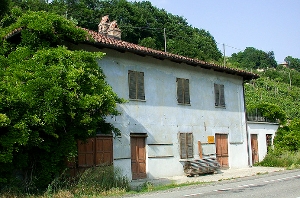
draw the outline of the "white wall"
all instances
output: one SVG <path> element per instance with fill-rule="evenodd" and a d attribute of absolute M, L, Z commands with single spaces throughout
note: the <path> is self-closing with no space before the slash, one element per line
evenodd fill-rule
<path fill-rule="evenodd" d="M 258 147 L 259 161 L 262 161 L 266 155 L 267 154 L 266 135 L 268 134 L 272 134 L 272 139 L 274 139 L 275 135 L 276 132 L 279 126 L 280 125 L 276 123 L 258 122 L 250 122 L 249 120 L 248 125 L 248 130 L 250 134 L 257 134 L 258 142 Z M 253 153 L 250 153 L 250 157 L 252 154 Z"/>
<path fill-rule="evenodd" d="M 118 138 L 114 141 L 114 151 L 115 165 L 126 166 L 124 169 L 129 178 L 131 177 L 130 168 L 126 167 L 130 164 L 130 133 L 147 133 L 146 143 L 147 167 L 148 177 L 151 178 L 171 176 L 183 174 L 182 162 L 179 155 L 178 132 L 192 132 L 194 139 L 194 157 L 199 159 L 197 145 L 198 140 L 205 144 L 208 136 L 213 136 L 217 133 L 223 133 L 228 134 L 229 148 L 229 167 L 246 167 L 248 163 L 246 133 L 246 124 L 244 112 L 242 78 L 237 76 L 191 66 L 185 64 L 176 63 L 166 60 L 161 60 L 150 57 L 144 57 L 125 52 L 123 53 L 107 49 L 101 49 L 107 54 L 104 58 L 98 61 L 100 66 L 105 73 L 107 81 L 119 96 L 129 101 L 127 103 L 119 105 L 118 108 L 122 113 L 122 115 L 106 119 L 122 131 L 122 136 Z M 132 70 L 144 72 L 145 96 L 147 101 L 130 101 L 128 97 L 128 70 Z M 184 78 L 189 79 L 190 85 L 190 99 L 191 105 L 177 105 L 176 92 L 176 78 Z M 214 104 L 214 83 L 224 84 L 226 108 L 216 108 Z M 215 149 L 214 145 L 203 145 L 204 154 L 215 154 Z M 90 51 L 97 51 L 97 49 L 90 46 L 79 46 Z"/>

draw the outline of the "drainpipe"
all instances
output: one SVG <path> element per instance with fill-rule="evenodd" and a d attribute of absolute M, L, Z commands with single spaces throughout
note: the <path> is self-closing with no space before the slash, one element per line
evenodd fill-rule
<path fill-rule="evenodd" d="M 252 160 L 251 160 L 252 158 L 250 156 L 250 145 L 251 147 L 249 140 L 249 134 L 247 122 L 247 116 L 246 107 L 245 94 L 244 81 L 243 84 L 243 93 L 244 107 L 245 117 L 246 133 L 247 148 L 248 160 L 248 166 L 251 167 L 252 167 Z"/>

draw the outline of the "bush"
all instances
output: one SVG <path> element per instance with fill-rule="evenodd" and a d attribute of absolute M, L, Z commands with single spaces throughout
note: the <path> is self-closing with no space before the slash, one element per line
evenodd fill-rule
<path fill-rule="evenodd" d="M 70 195 L 78 196 L 89 195 L 105 195 L 129 191 L 129 182 L 126 176 L 123 176 L 120 169 L 112 166 L 100 166 L 98 167 L 93 167 L 86 170 L 82 173 L 73 178 L 67 177 L 66 178 L 66 174 L 62 174 L 59 178 L 55 179 L 48 187 L 47 192 L 46 190 L 45 196 L 58 196 L 59 194 Z"/>
<path fill-rule="evenodd" d="M 262 162 L 258 163 L 257 165 L 272 167 L 281 167 L 292 168 L 296 168 L 300 166 L 300 151 L 295 152 L 293 151 L 289 151 L 278 149 L 273 149 L 275 150 L 270 150 Z"/>

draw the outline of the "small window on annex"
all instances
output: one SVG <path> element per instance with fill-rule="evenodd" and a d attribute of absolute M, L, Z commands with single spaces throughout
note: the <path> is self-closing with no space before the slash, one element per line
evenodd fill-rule
<path fill-rule="evenodd" d="M 177 100 L 178 104 L 190 104 L 190 100 L 189 83 L 189 79 L 179 78 L 176 79 L 177 85 Z"/>
<path fill-rule="evenodd" d="M 222 84 L 214 84 L 215 101 L 215 107 L 225 107 L 225 102 L 224 89 L 224 85 Z"/>
<path fill-rule="evenodd" d="M 129 99 L 138 100 L 145 100 L 144 82 L 144 72 L 133 71 L 129 70 L 128 73 L 129 92 Z"/>
<path fill-rule="evenodd" d="M 179 139 L 180 151 L 180 155 L 181 159 L 184 159 L 193 158 L 193 134 L 191 133 L 179 133 Z"/>

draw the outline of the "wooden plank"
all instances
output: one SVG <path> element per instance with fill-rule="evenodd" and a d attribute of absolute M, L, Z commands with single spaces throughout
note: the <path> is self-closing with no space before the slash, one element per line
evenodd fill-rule
<path fill-rule="evenodd" d="M 198 153 L 201 160 L 203 157 L 203 151 L 201 141 L 198 141 Z"/>

